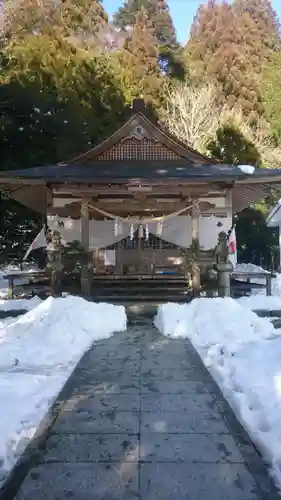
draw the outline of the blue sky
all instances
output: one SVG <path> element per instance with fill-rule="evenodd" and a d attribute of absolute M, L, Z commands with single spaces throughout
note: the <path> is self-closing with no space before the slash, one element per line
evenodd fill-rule
<path fill-rule="evenodd" d="M 169 5 L 171 14 L 177 31 L 178 38 L 181 43 L 185 42 L 188 38 L 189 30 L 195 14 L 200 4 L 205 3 L 204 0 L 168 0 Z M 123 4 L 123 0 L 103 0 L 103 3 L 106 10 L 110 15 L 117 10 Z M 272 4 L 274 8 L 278 14 L 281 20 L 281 0 L 272 0 Z"/>

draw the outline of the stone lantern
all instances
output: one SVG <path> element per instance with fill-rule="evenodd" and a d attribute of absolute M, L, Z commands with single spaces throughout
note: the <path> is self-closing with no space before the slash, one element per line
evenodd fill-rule
<path fill-rule="evenodd" d="M 52 296 L 57 297 L 62 296 L 62 289 L 63 265 L 63 261 L 64 247 L 61 243 L 61 238 L 59 230 L 54 230 L 51 235 L 51 239 L 48 244 L 46 249 L 47 255 L 47 269 L 49 269 L 51 274 L 51 290 Z"/>
<path fill-rule="evenodd" d="M 233 270 L 233 266 L 229 260 L 228 242 L 226 233 L 222 231 L 218 236 L 218 244 L 215 251 L 216 259 L 216 268 L 218 272 L 218 292 L 220 297 L 230 297 L 230 275 Z"/>

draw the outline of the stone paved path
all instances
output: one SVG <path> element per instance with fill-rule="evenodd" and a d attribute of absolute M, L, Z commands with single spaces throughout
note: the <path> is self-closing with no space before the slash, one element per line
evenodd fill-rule
<path fill-rule="evenodd" d="M 101 342 L 87 353 L 76 370 L 70 382 L 70 394 L 55 423 L 47 440 L 45 448 L 23 482 L 16 496 L 16 500 L 224 500 L 268 500 L 278 498 L 259 456 L 238 424 L 189 342 L 164 338 L 151 326 L 151 321 L 130 326 L 127 332 L 116 335 L 109 340 Z"/>

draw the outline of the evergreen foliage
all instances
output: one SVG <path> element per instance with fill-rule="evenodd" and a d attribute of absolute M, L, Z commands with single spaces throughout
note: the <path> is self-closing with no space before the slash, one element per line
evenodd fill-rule
<path fill-rule="evenodd" d="M 135 23 L 129 35 L 126 40 L 124 48 L 117 55 L 117 60 L 119 64 L 119 72 L 123 89 L 127 99 L 130 103 L 135 98 L 141 97 L 147 102 L 151 103 L 156 107 L 160 106 L 163 93 L 163 87 L 165 83 L 164 77 L 160 72 L 158 64 L 158 48 L 155 43 L 153 26 L 145 10 L 141 8 L 136 17 Z"/>

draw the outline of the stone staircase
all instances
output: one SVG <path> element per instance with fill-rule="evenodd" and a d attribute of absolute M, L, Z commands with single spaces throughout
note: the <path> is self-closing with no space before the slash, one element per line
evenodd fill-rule
<path fill-rule="evenodd" d="M 187 281 L 184 277 L 176 276 L 162 277 L 148 277 L 136 276 L 132 277 L 121 276 L 117 279 L 110 277 L 101 279 L 95 278 L 92 284 L 92 300 L 97 301 L 103 301 L 123 304 L 143 302 L 188 302 L 191 296 Z"/>

